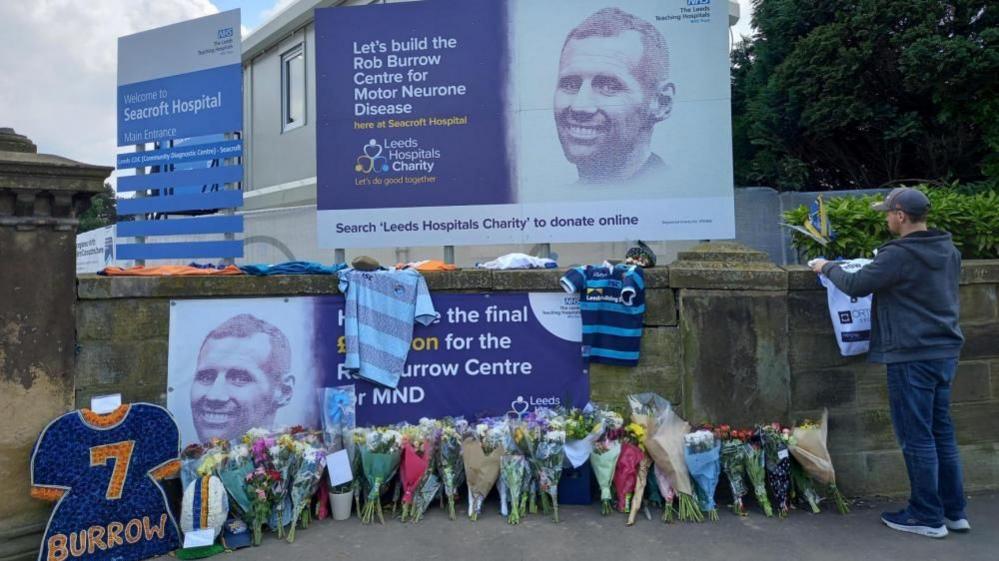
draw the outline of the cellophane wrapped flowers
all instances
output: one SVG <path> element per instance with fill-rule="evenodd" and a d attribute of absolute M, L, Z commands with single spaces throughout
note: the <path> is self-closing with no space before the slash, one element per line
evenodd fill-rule
<path fill-rule="evenodd" d="M 464 437 L 462 455 L 469 495 L 469 518 L 474 521 L 481 513 L 483 501 L 495 485 L 500 473 L 501 465 L 501 458 L 504 454 L 505 426 L 502 420 L 492 419 L 484 419 L 467 431 Z"/>
<path fill-rule="evenodd" d="M 790 430 L 782 429 L 777 422 L 760 428 L 760 436 L 764 451 L 767 485 L 773 500 L 773 505 L 780 517 L 785 517 L 789 514 L 790 508 L 791 480 L 791 463 L 789 449 Z"/>
<path fill-rule="evenodd" d="M 370 525 L 376 515 L 381 523 L 385 524 L 381 501 L 381 495 L 384 489 L 392 479 L 399 467 L 402 447 L 402 436 L 395 428 L 385 427 L 381 427 L 364 431 L 364 445 L 360 447 L 360 452 L 362 467 L 366 482 L 367 492 L 361 515 L 362 522 Z"/>
<path fill-rule="evenodd" d="M 824 411 L 820 422 L 816 423 L 807 421 L 797 426 L 792 430 L 791 453 L 811 479 L 818 484 L 827 488 L 832 496 L 838 510 L 842 515 L 850 511 L 844 497 L 837 487 L 835 472 L 828 449 L 828 412 Z"/>
<path fill-rule="evenodd" d="M 685 461 L 696 491 L 700 511 L 708 516 L 712 520 L 718 520 L 718 516 L 714 496 L 721 470 L 720 455 L 721 443 L 717 442 L 712 432 L 708 430 L 699 430 L 685 436 Z"/>
<path fill-rule="evenodd" d="M 722 443 L 720 455 L 722 470 L 728 481 L 733 500 L 731 508 L 734 513 L 744 517 L 747 513 L 744 503 L 744 498 L 749 492 L 745 481 L 746 460 L 747 462 L 745 444 L 751 435 L 750 431 L 733 430 L 727 425 L 720 425 L 718 436 Z"/>
<path fill-rule="evenodd" d="M 462 419 L 457 419 L 446 418 L 441 421 L 439 440 L 437 451 L 437 467 L 443 486 L 448 508 L 448 515 L 451 520 L 456 520 L 455 506 L 460 486 L 465 480 L 465 474 L 462 450 L 462 436 L 467 428 L 467 423 Z"/>

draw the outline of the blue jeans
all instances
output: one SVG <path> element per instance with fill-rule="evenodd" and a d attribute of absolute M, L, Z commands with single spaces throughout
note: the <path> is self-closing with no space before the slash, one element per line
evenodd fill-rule
<path fill-rule="evenodd" d="M 897 439 L 903 452 L 911 489 L 908 513 L 914 518 L 925 524 L 935 526 L 943 525 L 943 516 L 953 520 L 964 518 L 966 502 L 964 495 L 962 469 L 956 441 L 954 426 L 949 412 L 951 389 L 957 366 L 958 358 L 887 364 L 887 374 L 891 417 Z"/>

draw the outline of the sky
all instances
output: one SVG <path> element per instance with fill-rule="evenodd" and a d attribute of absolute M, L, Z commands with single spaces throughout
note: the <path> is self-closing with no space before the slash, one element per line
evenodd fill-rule
<path fill-rule="evenodd" d="M 5 41 L 0 53 L 0 127 L 10 127 L 32 139 L 42 153 L 56 154 L 90 164 L 113 165 L 116 151 L 116 51 L 117 37 L 240 7 L 244 36 L 295 1 L 285 0 L 0 0 L 0 36 Z M 735 39 L 750 33 L 751 0 L 739 0 L 742 12 L 740 21 L 734 28 Z"/>

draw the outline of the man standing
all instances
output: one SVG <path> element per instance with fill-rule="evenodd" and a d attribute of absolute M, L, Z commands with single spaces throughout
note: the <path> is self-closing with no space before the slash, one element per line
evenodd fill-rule
<path fill-rule="evenodd" d="M 198 440 L 204 442 L 213 437 L 230 440 L 238 438 L 252 427 L 272 428 L 276 411 L 290 401 L 293 394 L 295 379 L 291 373 L 291 353 L 288 339 L 278 328 L 249 314 L 240 314 L 224 322 L 207 335 L 199 351 L 196 374 L 191 385 L 191 409 Z"/>
<path fill-rule="evenodd" d="M 570 32 L 563 45 L 553 105 L 557 131 L 566 159 L 577 166 L 580 183 L 622 183 L 653 179 L 666 167 L 661 157 L 651 152 L 650 143 L 654 125 L 669 117 L 676 88 L 668 80 L 669 59 L 665 38 L 652 24 L 617 8 L 605 8 L 591 15 Z"/>
<path fill-rule="evenodd" d="M 927 229 L 926 219 L 931 203 L 921 191 L 908 188 L 896 188 L 874 209 L 886 212 L 889 231 L 898 237 L 880 248 L 873 262 L 854 274 L 844 272 L 837 264 L 819 258 L 809 263 L 815 272 L 825 274 L 834 285 L 848 295 L 858 297 L 873 294 L 870 353 L 869 361 L 887 364 L 890 410 L 896 435 L 902 449 L 910 482 L 911 493 L 908 507 L 899 512 L 882 514 L 882 521 L 892 529 L 938 538 L 946 537 L 948 529 L 959 532 L 971 530 L 966 518 L 961 465 L 949 408 L 951 388 L 964 339 L 958 324 L 959 314 L 958 285 L 961 259 L 949 233 Z"/>

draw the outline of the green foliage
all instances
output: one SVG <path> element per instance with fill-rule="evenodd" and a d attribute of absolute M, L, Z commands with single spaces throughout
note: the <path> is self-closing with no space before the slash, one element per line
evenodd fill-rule
<path fill-rule="evenodd" d="M 931 210 L 928 220 L 928 227 L 950 232 L 964 259 L 999 259 L 999 193 L 993 189 L 980 189 L 970 195 L 956 188 L 922 189 L 931 201 Z M 870 205 L 884 198 L 877 196 L 832 198 L 826 201 L 828 217 L 836 235 L 835 239 L 825 246 L 798 232 L 793 233 L 792 244 L 807 258 L 822 256 L 829 258 L 846 258 L 871 257 L 875 249 L 893 238 L 887 228 L 885 213 L 873 210 Z M 809 209 L 804 205 L 784 213 L 785 223 L 801 226 L 808 217 Z"/>
<path fill-rule="evenodd" d="M 81 233 L 111 225 L 117 222 L 115 193 L 110 184 L 105 183 L 103 192 L 93 196 L 91 199 L 91 206 L 79 216 L 80 223 L 77 231 Z"/>
<path fill-rule="evenodd" d="M 903 181 L 976 181 L 986 177 L 999 178 L 999 10 L 993 0 L 754 0 L 754 34 L 732 52 L 732 95 L 735 168 L 737 185 L 768 185 L 783 190 L 871 188 Z"/>

